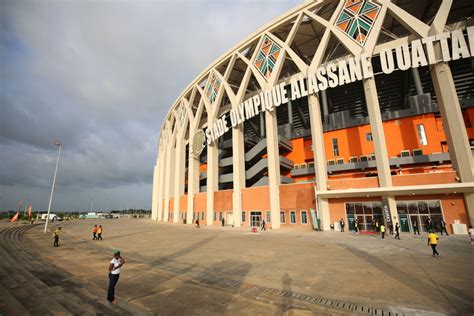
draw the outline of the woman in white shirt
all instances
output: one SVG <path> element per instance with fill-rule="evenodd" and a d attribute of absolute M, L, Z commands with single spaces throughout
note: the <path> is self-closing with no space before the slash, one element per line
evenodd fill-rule
<path fill-rule="evenodd" d="M 125 261 L 120 255 L 120 251 L 116 251 L 114 254 L 114 257 L 111 261 L 109 265 L 109 281 L 108 294 L 107 298 L 109 302 L 114 302 L 115 300 L 115 287 L 119 279 L 121 268 L 125 262 Z"/>

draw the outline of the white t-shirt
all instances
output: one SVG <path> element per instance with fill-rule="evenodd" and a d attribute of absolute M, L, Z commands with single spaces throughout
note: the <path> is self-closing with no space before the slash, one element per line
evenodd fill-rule
<path fill-rule="evenodd" d="M 122 262 L 120 258 L 116 259 L 118 258 L 113 258 L 110 263 L 113 264 L 114 268 L 120 265 Z M 111 274 L 120 274 L 120 272 L 121 268 L 118 268 L 113 270 L 112 269 Z"/>

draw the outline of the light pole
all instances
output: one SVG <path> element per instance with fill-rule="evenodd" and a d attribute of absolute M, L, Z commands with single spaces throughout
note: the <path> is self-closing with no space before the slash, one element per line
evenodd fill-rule
<path fill-rule="evenodd" d="M 51 207 L 54 190 L 57 172 L 60 158 L 61 149 L 62 145 L 61 145 L 60 141 L 56 140 L 55 143 L 55 145 L 59 147 L 58 151 L 58 155 L 56 165 L 54 174 L 53 179 L 51 192 L 49 202 L 46 220 L 45 222 L 44 233 L 46 233 L 49 220 L 50 211 Z"/>

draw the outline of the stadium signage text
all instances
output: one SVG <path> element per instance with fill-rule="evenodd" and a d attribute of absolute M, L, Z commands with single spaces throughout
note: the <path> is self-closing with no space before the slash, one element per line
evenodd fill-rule
<path fill-rule="evenodd" d="M 273 87 L 268 91 L 263 91 L 239 104 L 229 112 L 224 114 L 205 130 L 206 141 L 208 145 L 215 142 L 220 137 L 233 128 L 264 111 L 270 112 L 282 104 L 328 89 L 366 79 L 372 78 L 374 74 L 371 59 L 367 54 L 360 55 L 335 62 L 328 63 L 307 74 L 302 73 L 298 76 L 292 78 L 289 84 L 290 90 L 286 89 L 287 82 L 283 82 Z M 405 70 L 422 66 L 432 65 L 442 61 L 446 62 L 474 56 L 474 26 L 467 27 L 467 41 L 462 28 L 452 31 L 414 40 L 409 43 L 403 43 L 393 48 L 385 48 L 380 50 L 380 62 L 382 73 L 389 74 L 396 70 Z M 435 50 L 438 45 L 440 49 L 440 59 L 436 59 Z"/>

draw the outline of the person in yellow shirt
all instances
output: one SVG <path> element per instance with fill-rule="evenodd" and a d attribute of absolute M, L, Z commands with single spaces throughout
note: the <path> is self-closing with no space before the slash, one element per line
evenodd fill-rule
<path fill-rule="evenodd" d="M 99 227 L 97 229 L 97 233 L 98 237 L 97 238 L 98 240 L 102 240 L 102 235 L 103 229 L 101 225 L 99 225 Z"/>
<path fill-rule="evenodd" d="M 430 232 L 428 235 L 428 245 L 432 245 L 431 246 L 433 253 L 432 257 L 440 257 L 439 253 L 438 253 L 436 248 L 439 240 L 438 236 L 434 231 L 430 231 Z"/>
<path fill-rule="evenodd" d="M 380 232 L 382 236 L 382 239 L 386 238 L 385 237 L 385 227 L 383 223 L 380 227 Z"/>
<path fill-rule="evenodd" d="M 53 232 L 54 242 L 53 247 L 59 247 L 59 236 L 61 228 L 62 227 L 60 227 L 56 228 Z"/>

